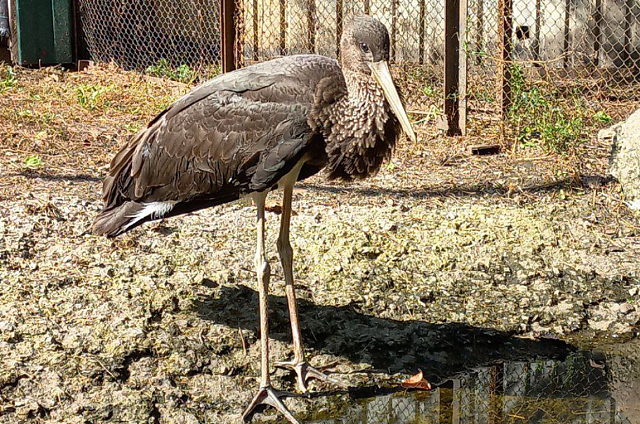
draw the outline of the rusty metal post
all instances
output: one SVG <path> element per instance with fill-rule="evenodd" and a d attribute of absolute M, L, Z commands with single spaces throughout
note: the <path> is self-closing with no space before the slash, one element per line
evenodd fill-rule
<path fill-rule="evenodd" d="M 371 11 L 371 7 L 370 0 L 365 0 L 364 3 L 364 12 L 366 15 L 370 15 Z"/>
<path fill-rule="evenodd" d="M 535 30 L 534 41 L 535 41 L 534 52 L 534 60 L 539 63 L 540 60 L 540 54 L 541 32 L 541 23 L 542 13 L 541 0 L 536 0 Z M 535 66 L 539 66 L 541 64 L 536 62 Z"/>
<path fill-rule="evenodd" d="M 343 25 L 343 0 L 336 0 L 336 46 L 337 44 L 336 52 L 336 56 L 340 59 L 340 43 L 342 35 Z"/>
<path fill-rule="evenodd" d="M 498 90 L 498 103 L 500 108 L 502 122 L 506 119 L 508 111 L 511 105 L 511 72 L 512 52 L 513 44 L 512 40 L 513 28 L 513 0 L 498 0 L 498 32 L 499 30 L 498 38 L 499 44 L 498 46 L 499 54 L 497 66 Z"/>
<path fill-rule="evenodd" d="M 476 40 L 475 44 L 476 58 L 476 65 L 479 66 L 482 64 L 482 59 L 483 55 L 481 54 L 484 50 L 484 27 L 485 23 L 484 14 L 484 0 L 477 0 L 476 17 Z"/>
<path fill-rule="evenodd" d="M 253 3 L 253 23 L 252 21 L 253 27 L 253 60 L 256 61 L 258 60 L 259 44 L 259 38 L 258 34 L 259 28 L 259 15 L 258 0 L 253 0 L 252 5 Z"/>
<path fill-rule="evenodd" d="M 233 71 L 236 67 L 237 60 L 236 35 L 237 34 L 235 21 L 236 9 L 236 5 L 235 0 L 222 0 L 221 3 L 221 45 L 222 72 L 228 72 Z"/>
<path fill-rule="evenodd" d="M 594 67 L 598 67 L 600 63 L 601 37 L 602 29 L 603 14 L 602 7 L 602 0 L 595 0 L 594 21 L 594 59 Z"/>
<path fill-rule="evenodd" d="M 570 29 L 571 7 L 571 0 L 565 0 L 565 8 L 564 29 L 563 38 L 564 36 L 563 47 L 563 67 L 566 68 L 568 67 L 569 58 L 570 36 Z"/>
<path fill-rule="evenodd" d="M 311 53 L 315 53 L 316 51 L 316 4 L 315 0 L 308 0 L 307 9 L 307 15 L 308 35 L 310 51 Z"/>
<path fill-rule="evenodd" d="M 420 12 L 419 21 L 419 64 L 424 64 L 425 44 L 425 40 L 426 10 L 426 0 L 419 0 L 419 14 Z"/>
<path fill-rule="evenodd" d="M 391 41 L 390 56 L 391 62 L 395 62 L 396 60 L 397 22 L 398 4 L 398 0 L 391 0 L 391 32 L 390 39 L 391 37 L 390 43 Z"/>
<path fill-rule="evenodd" d="M 444 110 L 446 118 L 446 132 L 448 136 L 462 135 L 462 130 L 460 124 L 459 101 L 460 63 L 460 58 L 461 54 L 460 47 L 460 0 L 449 0 L 445 2 L 445 31 L 444 60 Z"/>
<path fill-rule="evenodd" d="M 280 54 L 285 56 L 286 52 L 286 33 L 287 29 L 286 10 L 286 0 L 280 0 Z"/>

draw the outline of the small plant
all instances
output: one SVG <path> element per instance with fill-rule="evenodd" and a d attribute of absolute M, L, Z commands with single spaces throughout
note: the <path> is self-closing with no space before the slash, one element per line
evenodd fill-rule
<path fill-rule="evenodd" d="M 125 123 L 124 127 L 127 132 L 132 133 L 137 133 L 141 126 L 139 123 Z"/>
<path fill-rule="evenodd" d="M 576 92 L 572 92 L 565 96 L 561 96 L 556 90 L 543 85 L 537 86 L 528 84 L 522 66 L 514 65 L 509 68 L 511 73 L 512 103 L 508 115 L 510 127 L 514 129 L 518 141 L 526 145 L 539 145 L 546 150 L 561 153 L 568 151 L 584 141 L 584 134 L 586 111 L 582 101 Z"/>
<path fill-rule="evenodd" d="M 599 111 L 594 114 L 594 119 L 599 122 L 605 124 L 610 124 L 613 122 L 613 118 L 605 112 L 603 111 Z"/>
<path fill-rule="evenodd" d="M 146 68 L 145 73 L 152 76 L 163 78 L 167 78 L 184 83 L 190 83 L 194 81 L 196 77 L 194 70 L 185 64 L 181 65 L 174 69 L 171 67 L 166 59 L 161 58 L 156 65 L 153 65 Z"/>
<path fill-rule="evenodd" d="M 424 95 L 428 98 L 432 98 L 436 97 L 438 93 L 434 87 L 430 85 L 425 85 L 421 90 Z"/>
<path fill-rule="evenodd" d="M 100 97 L 106 92 L 110 90 L 110 87 L 105 87 L 99 84 L 91 85 L 81 84 L 75 89 L 78 101 L 79 104 L 86 108 L 90 110 L 94 110 L 98 108 L 100 104 Z"/>
<path fill-rule="evenodd" d="M 30 170 L 32 170 L 40 168 L 44 165 L 41 159 L 38 155 L 30 155 L 25 158 L 24 165 L 24 167 Z"/>
<path fill-rule="evenodd" d="M 17 81 L 15 72 L 11 66 L 7 66 L 4 71 L 4 75 L 0 74 L 0 93 L 4 92 L 12 88 L 16 85 Z"/>

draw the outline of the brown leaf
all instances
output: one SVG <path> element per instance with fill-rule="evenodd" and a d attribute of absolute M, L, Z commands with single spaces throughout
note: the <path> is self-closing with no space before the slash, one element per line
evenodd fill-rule
<path fill-rule="evenodd" d="M 431 384 L 424 378 L 422 370 L 419 369 L 417 374 L 414 375 L 401 382 L 401 387 L 409 389 L 431 390 Z"/>
<path fill-rule="evenodd" d="M 272 201 L 267 201 L 265 205 L 265 211 L 274 213 L 279 216 L 282 212 L 282 206 L 276 201 L 270 202 Z M 291 216 L 297 216 L 297 212 L 292 210 Z"/>

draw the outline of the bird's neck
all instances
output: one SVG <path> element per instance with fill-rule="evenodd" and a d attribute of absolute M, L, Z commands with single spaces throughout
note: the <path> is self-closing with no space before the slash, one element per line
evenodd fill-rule
<path fill-rule="evenodd" d="M 326 115 L 322 125 L 325 138 L 328 163 L 329 178 L 338 178 L 346 180 L 361 179 L 376 173 L 384 160 L 388 159 L 395 144 L 397 136 L 397 121 L 390 111 L 381 88 L 370 75 L 358 73 L 345 72 L 344 76 L 347 89 L 347 94 L 334 103 L 325 110 Z"/>
<path fill-rule="evenodd" d="M 359 131 L 373 131 L 382 134 L 384 130 L 384 124 L 389 118 L 389 112 L 386 100 L 382 89 L 372 76 L 356 72 L 346 72 L 344 76 L 347 89 L 347 95 L 342 100 L 342 104 L 336 108 L 347 114 L 340 113 L 336 118 L 341 120 L 344 116 L 348 116 L 350 120 L 357 120 L 357 126 Z"/>

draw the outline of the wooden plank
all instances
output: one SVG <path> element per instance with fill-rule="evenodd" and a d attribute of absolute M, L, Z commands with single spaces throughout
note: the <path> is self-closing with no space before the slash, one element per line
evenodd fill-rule
<path fill-rule="evenodd" d="M 471 155 L 483 156 L 486 155 L 494 155 L 500 153 L 501 146 L 497 144 L 483 144 L 481 145 L 474 145 L 468 146 L 468 150 Z"/>
<path fill-rule="evenodd" d="M 447 0 L 445 3 L 445 50 L 444 71 L 445 75 L 444 88 L 444 110 L 447 122 L 447 135 L 452 136 L 461 135 L 461 129 L 459 125 L 459 68 L 460 50 L 459 37 L 460 15 L 460 0 Z"/>
<path fill-rule="evenodd" d="M 498 54 L 499 56 L 497 66 L 498 90 L 498 100 L 500 107 L 501 115 L 501 119 L 504 123 L 511 104 L 511 73 L 510 68 L 512 60 L 512 51 L 513 45 L 512 41 L 513 33 L 513 0 L 498 0 Z"/>
<path fill-rule="evenodd" d="M 221 5 L 221 34 L 222 38 L 221 42 L 222 46 L 222 72 L 229 72 L 236 69 L 236 32 L 235 21 L 236 5 L 235 0 L 222 0 Z"/>

